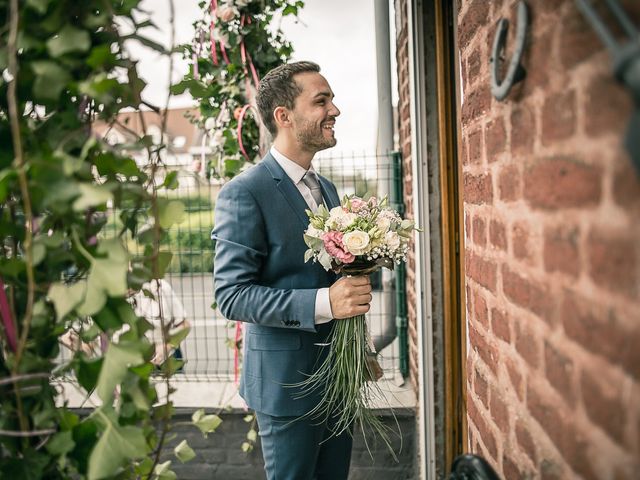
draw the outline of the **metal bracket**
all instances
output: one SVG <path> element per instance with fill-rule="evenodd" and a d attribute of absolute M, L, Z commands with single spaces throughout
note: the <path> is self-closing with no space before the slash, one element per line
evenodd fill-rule
<path fill-rule="evenodd" d="M 492 54 L 490 59 L 491 83 L 491 91 L 493 95 L 497 100 L 501 101 L 505 99 L 513 85 L 523 80 L 526 75 L 526 71 L 522 65 L 521 60 L 525 45 L 526 35 L 529 21 L 527 7 L 525 1 L 520 1 L 518 5 L 516 35 L 516 43 L 515 48 L 510 60 L 506 74 L 503 80 L 499 80 L 499 76 L 502 63 L 502 54 L 505 48 L 508 30 L 509 22 L 506 18 L 501 18 L 498 23 L 497 30 L 493 43 Z"/>
<path fill-rule="evenodd" d="M 617 0 L 605 0 L 608 7 L 628 38 L 628 42 L 621 46 L 614 36 L 597 13 L 590 0 L 576 0 L 577 6 L 610 52 L 613 60 L 613 72 L 618 81 L 629 89 L 635 102 L 635 109 L 628 126 L 624 143 L 639 176 L 640 174 L 640 32 L 631 21 Z"/>

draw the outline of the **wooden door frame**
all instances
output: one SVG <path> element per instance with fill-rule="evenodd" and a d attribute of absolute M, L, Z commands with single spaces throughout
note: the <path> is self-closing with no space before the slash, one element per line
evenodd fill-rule
<path fill-rule="evenodd" d="M 459 119 L 458 59 L 455 30 L 456 21 L 455 2 L 444 0 L 432 0 L 434 4 L 436 52 L 436 81 L 438 96 L 438 134 L 441 207 L 442 265 L 444 329 L 445 405 L 445 452 L 446 464 L 450 466 L 455 457 L 467 450 L 466 381 L 466 322 L 464 262 L 464 214 L 461 190 L 461 169 L 458 161 L 459 129 Z"/>

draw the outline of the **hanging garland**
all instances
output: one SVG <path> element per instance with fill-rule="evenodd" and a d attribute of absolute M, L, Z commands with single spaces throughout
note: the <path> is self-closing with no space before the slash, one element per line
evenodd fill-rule
<path fill-rule="evenodd" d="M 180 94 L 187 90 L 198 103 L 198 114 L 189 118 L 203 130 L 201 164 L 205 169 L 207 177 L 230 178 L 260 157 L 261 149 L 266 143 L 267 131 L 260 128 L 255 107 L 255 93 L 261 76 L 273 68 L 289 60 L 292 53 L 291 43 L 287 42 L 280 27 L 274 23 L 289 15 L 297 16 L 298 12 L 304 5 L 304 1 L 276 0 L 212 0 L 208 2 L 201 2 L 202 18 L 194 23 L 195 32 L 193 41 L 184 47 L 184 57 L 191 60 L 191 67 L 181 82 L 173 86 L 173 93 Z"/>

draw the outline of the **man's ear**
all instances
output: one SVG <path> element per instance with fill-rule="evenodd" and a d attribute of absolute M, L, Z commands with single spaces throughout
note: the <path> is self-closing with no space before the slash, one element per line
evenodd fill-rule
<path fill-rule="evenodd" d="M 274 119 L 276 123 L 279 128 L 288 128 L 291 124 L 290 113 L 288 109 L 282 106 L 280 106 L 275 108 L 273 113 Z"/>

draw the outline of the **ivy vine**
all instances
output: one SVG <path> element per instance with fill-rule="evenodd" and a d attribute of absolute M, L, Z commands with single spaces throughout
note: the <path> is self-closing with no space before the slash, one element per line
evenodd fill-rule
<path fill-rule="evenodd" d="M 149 321 L 136 315 L 128 299 L 132 293 L 162 278 L 172 255 L 160 247 L 169 227 L 181 219 L 185 205 L 159 197 L 158 191 L 177 188 L 177 176 L 161 167 L 164 144 L 155 144 L 150 136 L 139 136 L 134 146 L 145 148 L 149 160 L 142 168 L 131 158 L 92 135 L 92 123 L 98 119 L 114 126 L 121 108 L 153 108 L 160 116 L 167 110 L 143 104 L 140 94 L 145 86 L 125 48 L 126 40 L 135 40 L 170 57 L 172 52 L 144 36 L 144 30 L 154 25 L 139 7 L 140 0 L 0 0 L 0 248 L 0 474 L 1 478 L 47 479 L 66 478 L 175 478 L 170 461 L 160 462 L 173 411 L 171 378 L 182 363 L 170 356 L 157 369 L 150 361 L 155 349 L 144 333 L 150 329 Z M 95 393 L 100 403 L 86 416 L 68 408 L 58 385 L 62 379 L 74 379 L 86 398 Z M 161 328 L 167 350 L 183 341 L 189 330 L 173 328 L 172 319 L 164 319 Z M 192 423 L 206 434 L 219 426 L 220 418 L 197 411 Z M 106 217 L 111 208 L 121 211 L 122 228 L 116 236 L 105 234 Z M 175 458 L 184 462 L 193 457 L 193 450 L 183 441 L 175 449 Z M 132 236 L 144 248 L 140 256 L 127 253 L 124 241 Z M 60 349 L 63 342 L 71 347 L 71 356 L 61 364 Z M 166 384 L 163 395 L 156 388 L 159 379 Z M 120 33 L 123 24 L 129 33 Z"/>

